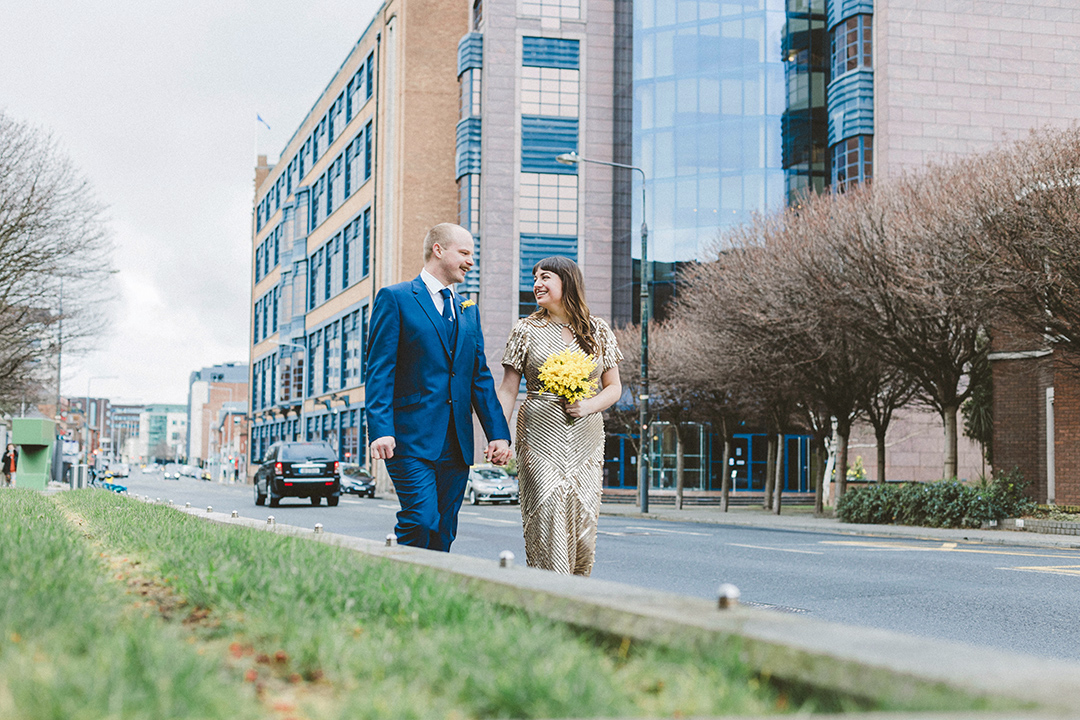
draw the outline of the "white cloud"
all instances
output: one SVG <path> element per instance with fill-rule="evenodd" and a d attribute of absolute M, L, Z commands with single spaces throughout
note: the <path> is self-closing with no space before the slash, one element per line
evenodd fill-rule
<path fill-rule="evenodd" d="M 15 117 L 51 130 L 108 206 L 117 247 L 115 259 L 120 300 L 114 308 L 111 330 L 94 353 L 64 360 L 63 393 L 78 396 L 85 394 L 89 376 L 119 376 L 93 381 L 92 393 L 146 402 L 185 402 L 189 372 L 214 363 L 247 359 L 249 315 L 250 235 L 256 132 L 260 151 L 274 160 L 380 6 L 375 0 L 356 2 L 154 2 L 73 3 L 42 0 L 6 7 L 0 30 L 0 108 Z M 272 130 L 256 125 L 256 112 L 266 119 Z"/>

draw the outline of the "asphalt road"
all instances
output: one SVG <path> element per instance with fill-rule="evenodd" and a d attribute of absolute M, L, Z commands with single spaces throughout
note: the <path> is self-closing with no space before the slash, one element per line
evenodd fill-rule
<path fill-rule="evenodd" d="M 1047 657 L 1080 660 L 1080 623 L 1076 623 L 1080 593 L 1080 551 L 884 538 L 602 516 L 593 577 L 711 599 L 722 581 L 740 588 L 743 601 L 779 611 L 803 613 L 821 619 L 973 644 Z M 311 506 L 307 500 L 283 501 L 281 508 L 255 507 L 251 487 L 193 480 L 164 481 L 159 473 L 141 474 L 137 469 L 124 482 L 131 493 L 228 512 L 236 509 L 241 516 L 262 519 L 274 514 L 277 522 L 304 527 L 322 523 L 326 531 L 382 541 L 393 529 L 396 499 L 360 499 L 344 495 L 339 507 Z M 466 506 L 462 508 L 453 552 L 495 559 L 503 549 L 525 562 L 518 506 Z"/>

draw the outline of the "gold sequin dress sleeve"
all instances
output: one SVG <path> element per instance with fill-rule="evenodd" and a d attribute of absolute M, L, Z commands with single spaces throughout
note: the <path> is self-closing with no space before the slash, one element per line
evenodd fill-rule
<path fill-rule="evenodd" d="M 527 397 L 518 412 L 516 435 L 519 489 L 527 565 L 566 574 L 590 575 L 595 557 L 596 534 L 602 486 L 604 435 L 602 415 L 598 412 L 575 420 L 567 416 L 558 397 L 543 391 L 538 376 L 540 367 L 548 357 L 567 348 L 559 325 L 526 318 L 518 322 L 508 341 L 502 362 L 521 373 L 526 382 Z M 598 363 L 590 379 L 598 382 L 603 371 L 615 366 L 621 358 L 613 333 L 603 320 L 593 318 L 593 330 L 598 343 Z"/>

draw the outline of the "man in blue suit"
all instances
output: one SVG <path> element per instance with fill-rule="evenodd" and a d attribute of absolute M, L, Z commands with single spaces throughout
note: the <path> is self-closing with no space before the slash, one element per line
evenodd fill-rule
<path fill-rule="evenodd" d="M 488 461 L 502 465 L 510 459 L 510 431 L 502 413 L 484 351 L 484 343 L 477 311 L 473 303 L 465 308 L 453 288 L 473 265 L 473 236 L 461 226 L 444 223 L 431 228 L 424 241 L 424 267 L 418 278 L 381 289 L 375 298 L 370 329 L 366 386 L 366 405 L 371 457 L 384 460 L 400 501 L 395 531 L 400 544 L 448 552 L 456 535 L 457 518 L 473 458 L 473 409 L 489 441 L 484 453 Z"/>

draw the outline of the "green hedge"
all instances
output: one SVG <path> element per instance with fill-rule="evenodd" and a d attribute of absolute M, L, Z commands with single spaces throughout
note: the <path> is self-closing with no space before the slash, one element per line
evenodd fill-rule
<path fill-rule="evenodd" d="M 1031 512 L 1036 505 L 1023 493 L 1027 485 L 1019 472 L 998 475 L 988 481 L 984 478 L 973 484 L 966 484 L 956 480 L 944 480 L 931 483 L 875 484 L 849 489 L 838 502 L 836 508 L 837 517 L 844 522 L 870 524 L 896 524 L 938 527 L 957 527 L 976 528 L 989 521 L 1022 516 Z"/>

